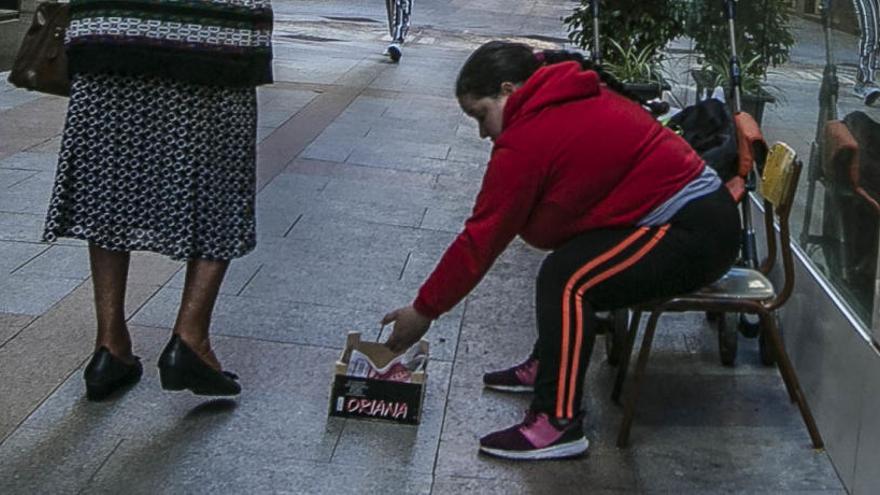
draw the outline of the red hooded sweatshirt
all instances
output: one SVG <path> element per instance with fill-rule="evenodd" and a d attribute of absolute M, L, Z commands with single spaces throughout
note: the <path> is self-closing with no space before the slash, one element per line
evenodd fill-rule
<path fill-rule="evenodd" d="M 703 170 L 704 162 L 682 138 L 664 127 L 636 103 L 602 85 L 596 71 L 583 71 L 575 61 L 542 67 L 508 98 L 503 113 L 502 132 L 495 142 L 472 215 L 421 288 L 413 306 L 418 312 L 433 319 L 452 308 L 471 291 L 517 234 L 529 244 L 542 249 L 555 249 L 579 234 L 595 229 L 632 226 L 698 176 Z"/>

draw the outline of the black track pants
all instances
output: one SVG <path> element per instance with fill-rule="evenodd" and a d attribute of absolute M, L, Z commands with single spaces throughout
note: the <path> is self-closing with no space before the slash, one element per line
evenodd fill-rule
<path fill-rule="evenodd" d="M 536 290 L 538 337 L 534 352 L 539 364 L 532 409 L 564 418 L 574 418 L 580 411 L 583 382 L 595 335 L 595 311 L 610 310 L 693 291 L 720 278 L 734 262 L 739 252 L 740 222 L 738 211 L 725 187 L 715 192 L 691 201 L 675 215 L 670 223 L 664 226 L 591 231 L 578 236 L 547 256 L 539 271 Z"/>
<path fill-rule="evenodd" d="M 394 43 L 403 43 L 408 32 L 410 24 L 410 19 L 412 12 L 414 0 L 386 0 L 386 8 L 388 16 L 388 21 L 389 33 Z"/>

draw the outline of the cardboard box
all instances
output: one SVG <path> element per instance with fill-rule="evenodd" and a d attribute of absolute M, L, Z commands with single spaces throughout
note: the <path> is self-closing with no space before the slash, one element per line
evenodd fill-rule
<path fill-rule="evenodd" d="M 386 347 L 378 342 L 362 341 L 360 333 L 349 333 L 346 346 L 336 364 L 330 399 L 329 416 L 364 418 L 406 424 L 419 424 L 424 396 L 427 375 L 425 366 L 413 372 L 411 382 L 407 383 L 350 376 L 347 373 L 352 351 L 356 349 L 365 354 L 378 366 L 383 367 L 397 356 Z M 417 344 L 419 351 L 428 356 L 428 342 L 423 340 Z"/>

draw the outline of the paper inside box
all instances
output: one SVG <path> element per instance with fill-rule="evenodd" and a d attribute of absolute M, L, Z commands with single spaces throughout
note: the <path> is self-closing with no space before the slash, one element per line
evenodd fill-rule
<path fill-rule="evenodd" d="M 336 364 L 336 374 L 350 376 L 349 367 L 352 357 L 352 352 L 356 351 L 367 357 L 377 369 L 386 369 L 393 360 L 405 353 L 393 353 L 382 343 L 361 340 L 361 334 L 357 332 L 348 333 L 346 346 Z M 424 359 L 420 366 L 411 371 L 411 378 L 408 383 L 424 383 L 425 379 L 429 345 L 427 341 L 423 340 L 414 345 L 413 353 L 423 355 Z"/>

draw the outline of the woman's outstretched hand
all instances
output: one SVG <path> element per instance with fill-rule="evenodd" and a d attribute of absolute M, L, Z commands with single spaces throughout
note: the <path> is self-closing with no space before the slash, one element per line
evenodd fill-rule
<path fill-rule="evenodd" d="M 412 306 L 409 306 L 397 309 L 385 315 L 382 321 L 382 326 L 394 322 L 394 324 L 391 335 L 385 345 L 392 351 L 396 353 L 403 352 L 421 339 L 428 330 L 432 320 L 417 312 Z"/>

